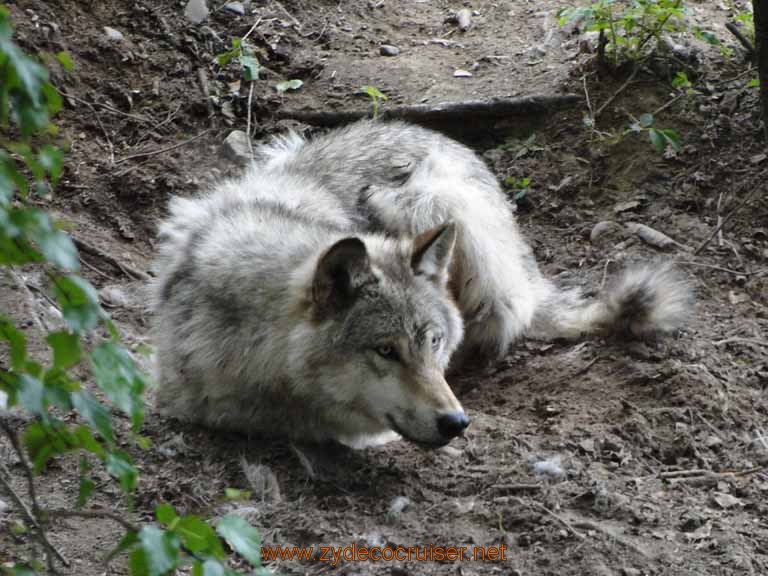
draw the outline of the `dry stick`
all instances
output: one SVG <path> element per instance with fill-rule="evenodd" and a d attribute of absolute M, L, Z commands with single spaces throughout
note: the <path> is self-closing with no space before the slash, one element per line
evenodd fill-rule
<path fill-rule="evenodd" d="M 247 118 L 246 133 L 251 159 L 255 158 L 251 136 L 252 102 L 255 81 L 254 83 L 253 79 L 250 83 L 248 100 L 247 107 Z"/>
<path fill-rule="evenodd" d="M 635 64 L 632 72 L 627 80 L 619 88 L 608 100 L 599 107 L 595 113 L 595 117 L 599 116 L 616 98 L 618 96 L 629 86 L 634 79 L 640 69 L 639 62 Z"/>
<path fill-rule="evenodd" d="M 693 256 L 700 254 L 703 250 L 719 232 L 722 227 L 739 211 L 742 209 L 761 187 L 755 187 L 751 192 L 747 194 L 743 200 L 725 217 L 706 240 L 694 251 Z"/>
<path fill-rule="evenodd" d="M 726 22 L 725 26 L 739 41 L 746 50 L 750 58 L 754 59 L 756 53 L 755 48 L 751 41 L 744 36 L 737 25 L 733 22 Z"/>
<path fill-rule="evenodd" d="M 761 275 L 768 272 L 768 268 L 756 271 L 750 272 L 735 270 L 714 265 L 689 261 L 675 261 L 676 264 L 693 266 L 698 267 L 702 267 L 736 275 L 747 276 Z"/>
<path fill-rule="evenodd" d="M 302 23 L 296 19 L 282 4 L 282 3 L 277 0 L 272 0 L 273 4 L 275 4 L 293 23 L 297 28 L 302 29 Z"/>
<path fill-rule="evenodd" d="M 109 519 L 121 525 L 127 530 L 134 532 L 140 532 L 140 527 L 119 515 L 105 510 L 77 510 L 53 509 L 46 511 L 49 516 L 54 517 L 69 518 L 73 517 L 89 519 Z"/>
<path fill-rule="evenodd" d="M 200 133 L 193 137 L 179 143 L 160 149 L 135 154 L 127 156 L 114 162 L 115 165 L 120 164 L 132 159 L 147 157 L 157 155 L 177 149 L 186 145 L 200 138 L 209 132 L 211 129 L 209 128 L 204 130 Z"/>
<path fill-rule="evenodd" d="M 652 112 L 652 115 L 655 116 L 667 109 L 675 103 L 684 96 L 687 94 L 685 92 L 681 92 L 664 104 L 662 105 Z"/>
<path fill-rule="evenodd" d="M 759 346 L 768 347 L 768 342 L 763 341 L 758 339 L 752 339 L 740 337 L 732 337 L 713 342 L 714 346 L 719 346 L 731 343 L 742 343 L 753 344 Z"/>
<path fill-rule="evenodd" d="M 127 276 L 131 276 L 137 279 L 145 281 L 151 279 L 148 274 L 118 260 L 114 257 L 102 250 L 76 237 L 71 236 L 73 241 L 78 249 L 98 257 L 114 266 L 120 270 Z"/>
<path fill-rule="evenodd" d="M 29 522 L 34 528 L 42 544 L 49 554 L 49 569 L 56 572 L 50 557 L 54 556 L 63 564 L 69 568 L 70 563 L 54 545 L 49 540 L 42 525 L 38 519 L 40 515 L 41 510 L 37 501 L 32 471 L 27 462 L 15 431 L 10 426 L 6 420 L 0 418 L 0 427 L 9 439 L 23 469 L 27 482 L 28 493 L 32 504 L 32 512 L 4 477 L 0 474 L 0 480 Z M 1 462 L 4 473 L 10 478 L 10 473 Z"/>
<path fill-rule="evenodd" d="M 96 102 L 89 102 L 73 95 L 62 91 L 57 88 L 57 91 L 63 96 L 73 100 L 89 107 L 93 107 L 96 106 L 102 108 L 115 114 L 140 121 L 144 123 L 151 124 L 152 120 L 148 118 L 129 113 L 124 112 L 107 104 Z"/>
<path fill-rule="evenodd" d="M 582 100 L 581 96 L 573 94 L 557 95 L 541 95 L 537 94 L 518 98 L 475 101 L 448 102 L 431 105 L 426 104 L 397 106 L 381 111 L 379 117 L 383 119 L 401 119 L 416 123 L 443 122 L 459 122 L 463 125 L 474 119 L 496 119 L 507 116 L 521 116 L 547 113 L 570 106 Z M 320 112 L 293 110 L 282 110 L 277 113 L 279 119 L 293 119 L 315 125 L 329 127 L 350 123 L 369 116 L 368 111 Z"/>
<path fill-rule="evenodd" d="M 56 87 L 57 92 L 61 95 L 81 103 L 89 108 L 94 115 L 105 138 L 109 149 L 110 157 L 110 162 L 114 164 L 114 146 L 105 127 L 102 122 L 100 116 L 92 103 L 78 98 L 70 94 L 63 92 Z"/>

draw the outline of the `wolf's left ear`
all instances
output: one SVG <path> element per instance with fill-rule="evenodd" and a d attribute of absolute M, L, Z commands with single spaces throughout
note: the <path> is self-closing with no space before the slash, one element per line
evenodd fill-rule
<path fill-rule="evenodd" d="M 429 230 L 417 236 L 414 240 L 411 261 L 411 265 L 415 274 L 425 276 L 432 281 L 443 286 L 448 281 L 448 270 L 451 263 L 457 234 L 454 222 L 449 222 Z"/>

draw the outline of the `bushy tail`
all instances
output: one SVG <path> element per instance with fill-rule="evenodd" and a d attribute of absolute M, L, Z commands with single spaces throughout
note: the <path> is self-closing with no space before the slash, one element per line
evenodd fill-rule
<path fill-rule="evenodd" d="M 549 292 L 537 309 L 530 332 L 530 336 L 546 338 L 576 338 L 583 334 L 598 334 L 640 338 L 669 333 L 683 326 L 691 311 L 693 303 L 693 291 L 691 286 L 671 264 L 635 266 L 627 269 L 595 299 L 586 299 L 577 291 L 563 291 L 551 284 Z"/>

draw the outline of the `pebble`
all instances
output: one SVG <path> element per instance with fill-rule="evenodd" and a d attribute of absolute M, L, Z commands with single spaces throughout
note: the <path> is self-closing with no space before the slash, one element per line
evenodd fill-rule
<path fill-rule="evenodd" d="M 225 157 L 234 162 L 243 164 L 248 163 L 251 159 L 251 155 L 248 137 L 245 132 L 238 130 L 234 130 L 225 139 L 222 147 L 222 151 Z"/>
<path fill-rule="evenodd" d="M 124 40 L 124 35 L 118 30 L 108 26 L 104 26 L 103 29 L 107 39 L 114 42 L 118 42 Z"/>
<path fill-rule="evenodd" d="M 380 45 L 380 54 L 383 56 L 396 56 L 400 54 L 400 49 L 395 46 L 391 45 Z"/>
<path fill-rule="evenodd" d="M 224 10 L 237 15 L 243 16 L 246 12 L 244 3 L 235 1 L 237 2 L 232 2 L 228 3 L 224 6 Z"/>
<path fill-rule="evenodd" d="M 206 0 L 189 0 L 184 11 L 185 16 L 192 24 L 198 24 L 206 20 L 209 14 L 209 11 Z"/>
<path fill-rule="evenodd" d="M 466 8 L 463 8 L 456 13 L 456 21 L 460 30 L 463 31 L 467 31 L 472 25 L 472 11 Z"/>
<path fill-rule="evenodd" d="M 471 77 L 474 75 L 470 72 L 465 70 L 460 69 L 456 69 L 453 75 L 453 76 L 458 78 L 467 77 Z"/>

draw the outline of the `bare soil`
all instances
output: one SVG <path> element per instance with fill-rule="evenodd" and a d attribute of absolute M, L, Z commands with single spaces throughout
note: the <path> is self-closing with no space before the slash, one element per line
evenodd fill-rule
<path fill-rule="evenodd" d="M 443 450 L 425 452 L 401 441 L 359 452 L 310 454 L 248 438 L 184 426 L 148 412 L 143 432 L 153 443 L 147 451 L 125 443 L 142 471 L 131 518 L 149 523 L 156 505 L 167 501 L 183 512 L 213 517 L 235 509 L 258 527 L 267 546 L 425 546 L 506 547 L 506 561 L 422 562 L 371 562 L 273 561 L 268 568 L 284 574 L 719 574 L 768 574 L 768 201 L 759 191 L 697 255 L 693 254 L 748 193 L 767 182 L 768 161 L 760 134 L 756 94 L 738 56 L 728 58 L 687 36 L 681 40 L 699 50 L 698 93 L 681 97 L 656 115 L 658 126 L 680 131 L 685 141 L 680 154 L 657 155 L 643 133 L 614 143 L 583 128 L 588 98 L 572 110 L 548 114 L 532 140 L 489 132 L 479 149 L 502 180 L 530 178 L 530 189 L 518 203 L 518 217 L 548 275 L 598 290 L 626 260 L 678 259 L 696 288 L 698 301 L 693 322 L 676 337 L 659 342 L 621 343 L 595 339 L 574 343 L 523 342 L 495 367 L 454 381 L 473 422 L 466 435 Z M 463 34 L 446 18 L 460 5 L 437 1 L 253 2 L 242 17 L 219 7 L 202 26 L 190 25 L 181 2 L 28 0 L 9 3 L 21 45 L 34 52 L 70 51 L 76 64 L 71 75 L 54 68 L 54 82 L 66 96 L 58 126 L 69 153 L 63 180 L 49 206 L 75 237 L 137 270 L 149 270 L 157 224 L 171 194 L 193 195 L 212 180 L 240 170 L 219 153 L 229 130 L 246 128 L 249 88 L 234 65 L 220 71 L 212 59 L 258 22 L 250 36 L 265 67 L 251 97 L 256 139 L 292 127 L 310 133 L 310 127 L 275 119 L 277 110 L 365 110 L 368 101 L 354 94 L 361 85 L 375 85 L 395 103 L 411 104 L 547 93 L 587 93 L 593 110 L 615 93 L 627 77 L 601 72 L 556 23 L 562 0 L 471 3 L 475 25 Z M 97 254 L 83 250 L 84 275 L 100 289 L 103 302 L 135 350 L 148 341 L 142 282 Z M 123 558 L 105 567 L 102 556 L 120 539 L 119 527 L 104 521 L 66 520 L 51 526 L 51 538 L 73 564 L 66 574 L 126 574 Z M 653 76 L 642 71 L 597 121 L 599 131 L 626 128 L 633 116 L 658 109 L 674 96 L 663 68 Z M 38 479 L 41 501 L 51 507 L 72 507 L 77 493 L 77 458 L 51 464 Z M 664 253 L 633 235 L 620 234 L 589 241 L 594 224 L 606 220 L 644 223 L 678 241 Z M 20 516 L 0 507 L 0 563 L 23 559 L 30 549 L 29 538 L 10 529 Z M 725 5 L 691 0 L 691 22 L 713 29 L 727 43 Z M 95 505 L 125 511 L 125 502 L 104 472 Z M 28 302 L 3 279 L 2 306 L 24 321 Z M 226 487 L 255 490 L 251 501 L 231 503 L 222 498 Z M 303 79 L 303 88 L 280 96 L 273 88 L 279 80 Z M 245 474 L 259 463 L 272 471 L 271 491 L 255 486 L 265 474 Z M 0 447 L 20 492 L 25 482 L 6 445 Z M 557 458 L 562 473 L 537 474 L 536 463 Z M 399 47 L 397 57 L 380 56 L 381 43 Z M 119 29 L 124 39 L 108 40 L 102 27 Z M 402 512 L 391 508 L 398 497 L 409 499 Z M 29 272 L 27 284 L 42 287 L 42 279 Z M 473 77 L 453 77 L 456 70 L 470 71 Z"/>

